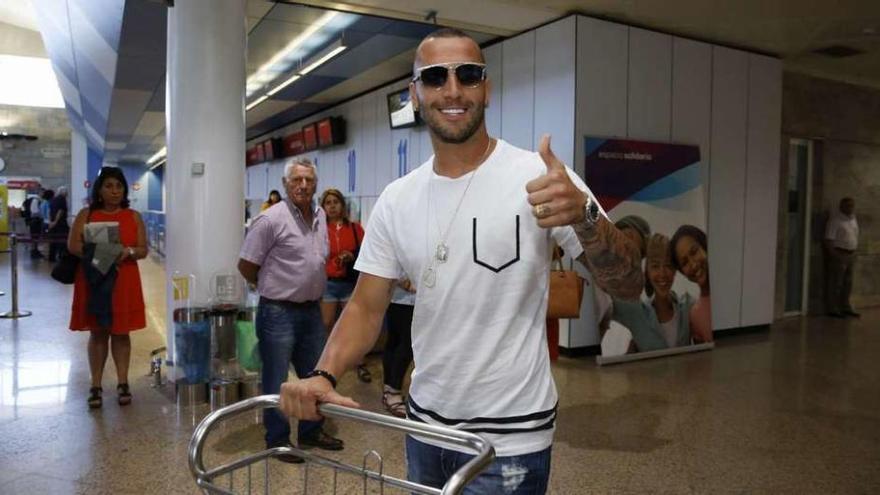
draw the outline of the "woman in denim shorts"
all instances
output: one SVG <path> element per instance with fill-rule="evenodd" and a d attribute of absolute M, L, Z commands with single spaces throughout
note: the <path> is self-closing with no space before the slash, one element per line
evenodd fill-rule
<path fill-rule="evenodd" d="M 322 194 L 320 203 L 326 214 L 329 248 L 329 255 L 326 262 L 327 284 L 322 298 L 321 309 L 323 322 L 328 332 L 332 331 L 335 322 L 352 293 L 357 279 L 357 274 L 352 268 L 365 232 L 359 223 L 350 221 L 345 198 L 339 190 L 331 188 Z M 358 366 L 357 373 L 360 380 L 367 383 L 371 381 L 371 374 L 364 364 Z"/>

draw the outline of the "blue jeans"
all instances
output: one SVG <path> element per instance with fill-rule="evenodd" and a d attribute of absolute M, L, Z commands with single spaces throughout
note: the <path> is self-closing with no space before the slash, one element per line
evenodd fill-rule
<path fill-rule="evenodd" d="M 542 451 L 516 456 L 497 457 L 491 466 L 466 486 L 463 493 L 467 495 L 498 494 L 513 494 L 518 495 L 543 494 L 547 491 L 551 461 L 551 446 Z M 452 474 L 475 456 L 430 445 L 419 441 L 408 435 L 406 441 L 407 475 L 409 481 L 438 488 L 442 488 Z"/>
<path fill-rule="evenodd" d="M 298 304 L 270 301 L 261 298 L 258 308 L 255 324 L 260 356 L 262 360 L 262 388 L 264 394 L 279 394 L 282 383 L 286 381 L 290 364 L 292 363 L 298 376 L 302 379 L 315 368 L 325 345 L 326 337 L 318 303 Z M 290 441 L 290 421 L 277 409 L 264 409 L 264 422 L 266 429 L 266 442 L 269 447 L 285 444 Z M 324 421 L 300 421 L 298 425 L 298 438 L 306 437 L 317 432 Z"/>

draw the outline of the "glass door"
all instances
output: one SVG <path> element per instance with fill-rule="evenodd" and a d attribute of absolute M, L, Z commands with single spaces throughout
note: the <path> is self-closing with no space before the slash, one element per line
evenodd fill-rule
<path fill-rule="evenodd" d="M 813 148 L 811 140 L 791 139 L 789 143 L 788 158 L 788 170 L 786 190 L 787 196 L 786 248 L 787 268 L 786 272 L 785 315 L 806 314 L 808 286 L 810 224 L 809 219 Z"/>

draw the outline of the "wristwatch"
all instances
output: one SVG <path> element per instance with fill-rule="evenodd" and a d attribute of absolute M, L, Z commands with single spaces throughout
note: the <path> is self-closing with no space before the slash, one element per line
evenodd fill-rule
<path fill-rule="evenodd" d="M 127 250 L 128 256 L 132 259 L 136 258 L 135 257 L 135 253 L 134 248 L 130 247 L 128 247 Z"/>
<path fill-rule="evenodd" d="M 584 206 L 584 218 L 583 223 L 585 223 L 587 227 L 593 227 L 598 222 L 600 215 L 600 209 L 598 203 L 591 198 L 589 194 L 585 193 L 586 198 L 586 202 Z"/>

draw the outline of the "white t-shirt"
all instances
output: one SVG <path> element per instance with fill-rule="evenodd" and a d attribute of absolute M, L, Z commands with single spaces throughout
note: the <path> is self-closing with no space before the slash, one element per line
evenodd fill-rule
<path fill-rule="evenodd" d="M 550 370 L 545 328 L 551 236 L 574 258 L 583 251 L 571 226 L 547 230 L 538 226 L 527 200 L 526 183 L 548 171 L 540 156 L 499 140 L 493 153 L 476 171 L 454 179 L 434 174 L 432 157 L 417 169 L 387 186 L 374 207 L 356 265 L 357 270 L 392 280 L 407 276 L 417 287 L 412 333 L 414 360 L 409 406 L 411 419 L 481 433 L 491 441 L 500 457 L 541 451 L 551 445 L 558 397 Z M 428 287 L 423 276 L 447 227 L 448 261 L 436 264 L 435 286 Z M 569 174 L 580 189 L 589 190 L 570 168 Z M 453 214 L 473 174 L 473 179 L 453 221 Z M 423 440 L 449 449 L 453 447 Z"/>
<path fill-rule="evenodd" d="M 829 219 L 826 228 L 825 238 L 832 241 L 833 246 L 839 248 L 851 251 L 857 250 L 858 245 L 859 227 L 855 215 L 847 216 L 838 211 L 833 213 Z"/>

